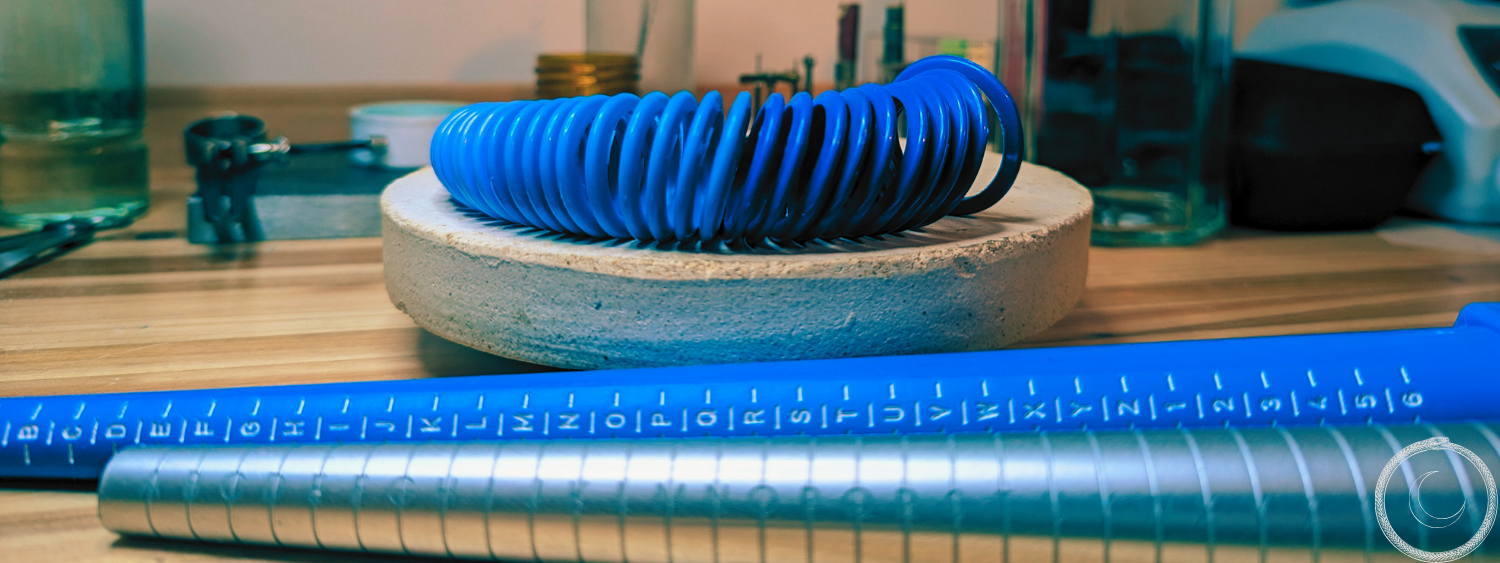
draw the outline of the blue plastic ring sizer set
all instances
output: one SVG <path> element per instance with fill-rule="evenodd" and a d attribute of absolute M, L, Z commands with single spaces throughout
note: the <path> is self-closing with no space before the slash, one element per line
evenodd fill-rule
<path fill-rule="evenodd" d="M 1019 115 L 1012 98 L 994 74 L 977 64 L 955 56 L 933 56 L 911 63 L 891 85 L 868 84 L 838 92 L 771 96 L 751 120 L 750 95 L 741 92 L 726 112 L 719 92 L 709 92 L 700 103 L 691 93 L 604 96 L 474 104 L 453 113 L 440 125 L 431 145 L 431 161 L 438 178 L 459 203 L 506 222 L 588 237 L 670 241 L 831 239 L 891 233 L 927 225 L 945 216 L 974 214 L 999 202 L 1019 175 L 1023 142 Z M 985 99 L 998 116 L 1002 135 L 1002 165 L 983 192 L 965 198 L 977 175 L 990 133 Z"/>

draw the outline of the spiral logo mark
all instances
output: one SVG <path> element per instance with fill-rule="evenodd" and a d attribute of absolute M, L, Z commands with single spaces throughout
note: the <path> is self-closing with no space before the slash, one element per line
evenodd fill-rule
<path fill-rule="evenodd" d="M 1392 545 L 1409 557 L 1427 563 L 1447 563 L 1463 557 L 1475 550 L 1486 538 L 1494 525 L 1497 515 L 1497 493 L 1495 481 L 1487 466 L 1471 451 L 1450 441 L 1445 437 L 1436 437 L 1409 445 L 1403 449 L 1386 464 L 1378 479 L 1375 494 L 1375 511 L 1379 526 Z M 1411 546 L 1396 533 L 1390 522 L 1386 504 L 1386 497 L 1389 480 L 1401 464 L 1416 454 L 1435 450 L 1447 450 L 1458 454 L 1469 460 L 1478 471 L 1485 484 L 1487 496 L 1487 504 L 1484 518 L 1476 534 L 1464 544 L 1451 550 L 1440 552 L 1430 552 Z M 1449 518 L 1454 518 L 1463 512 L 1461 507 L 1459 511 Z M 1419 496 L 1418 490 L 1411 493 Z"/>

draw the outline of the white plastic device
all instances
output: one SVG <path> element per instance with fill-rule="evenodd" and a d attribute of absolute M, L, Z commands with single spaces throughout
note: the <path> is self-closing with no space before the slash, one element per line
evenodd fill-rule
<path fill-rule="evenodd" d="M 1238 57 L 1335 73 L 1398 85 L 1415 91 L 1422 97 L 1443 139 L 1441 151 L 1417 182 L 1407 204 L 1412 209 L 1457 221 L 1477 223 L 1500 223 L 1500 53 L 1476 47 L 1475 35 L 1493 37 L 1500 46 L 1500 0 L 1341 0 L 1328 2 L 1294 4 L 1264 19 L 1237 48 Z"/>

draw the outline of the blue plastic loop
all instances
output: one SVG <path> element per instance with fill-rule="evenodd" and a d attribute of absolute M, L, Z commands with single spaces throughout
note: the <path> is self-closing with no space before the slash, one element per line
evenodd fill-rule
<path fill-rule="evenodd" d="M 474 104 L 451 114 L 435 132 L 430 155 L 436 174 L 457 202 L 502 221 L 585 237 L 671 241 L 802 240 L 871 236 L 918 228 L 947 216 L 972 214 L 992 206 L 1002 198 L 1018 176 L 1023 148 L 1019 114 L 1003 84 L 988 70 L 963 58 L 937 55 L 912 63 L 891 85 L 866 85 L 840 92 L 772 96 L 752 115 L 748 94 L 740 93 L 726 111 L 721 94 L 711 91 L 700 103 L 690 93 L 601 96 L 554 100 Z M 964 197 L 977 176 L 989 136 L 989 110 L 998 116 L 1003 140 L 1001 169 L 980 194 Z"/>
<path fill-rule="evenodd" d="M 960 57 L 949 55 L 939 55 L 919 60 L 911 64 L 898 75 L 897 82 L 916 78 L 932 70 L 952 70 L 966 78 L 981 90 L 999 117 L 1002 137 L 1002 164 L 1000 170 L 983 192 L 962 202 L 951 214 L 958 215 L 973 214 L 988 208 L 1004 197 L 1019 174 L 1024 146 L 1022 127 L 1018 109 L 1008 91 L 995 75 L 976 63 Z M 984 138 L 988 136 L 986 127 Z"/>

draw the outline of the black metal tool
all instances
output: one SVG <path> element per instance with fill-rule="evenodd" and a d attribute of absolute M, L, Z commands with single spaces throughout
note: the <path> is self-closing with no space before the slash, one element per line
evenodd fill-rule
<path fill-rule="evenodd" d="M 130 219 L 119 219 L 103 221 L 94 219 L 74 219 L 49 223 L 35 231 L 0 238 L 0 279 L 43 263 L 57 256 L 87 244 L 93 240 L 94 234 L 97 230 L 124 227 L 130 223 Z"/>
<path fill-rule="evenodd" d="M 387 143 L 385 138 L 293 145 L 284 137 L 269 138 L 263 121 L 253 116 L 234 114 L 225 114 L 198 120 L 184 130 L 184 143 L 187 162 L 197 169 L 196 211 L 213 229 L 216 242 L 225 243 L 262 240 L 265 236 L 255 216 L 253 201 L 262 166 L 270 163 L 287 163 L 292 155 L 342 152 L 364 149 L 383 154 Z"/>

